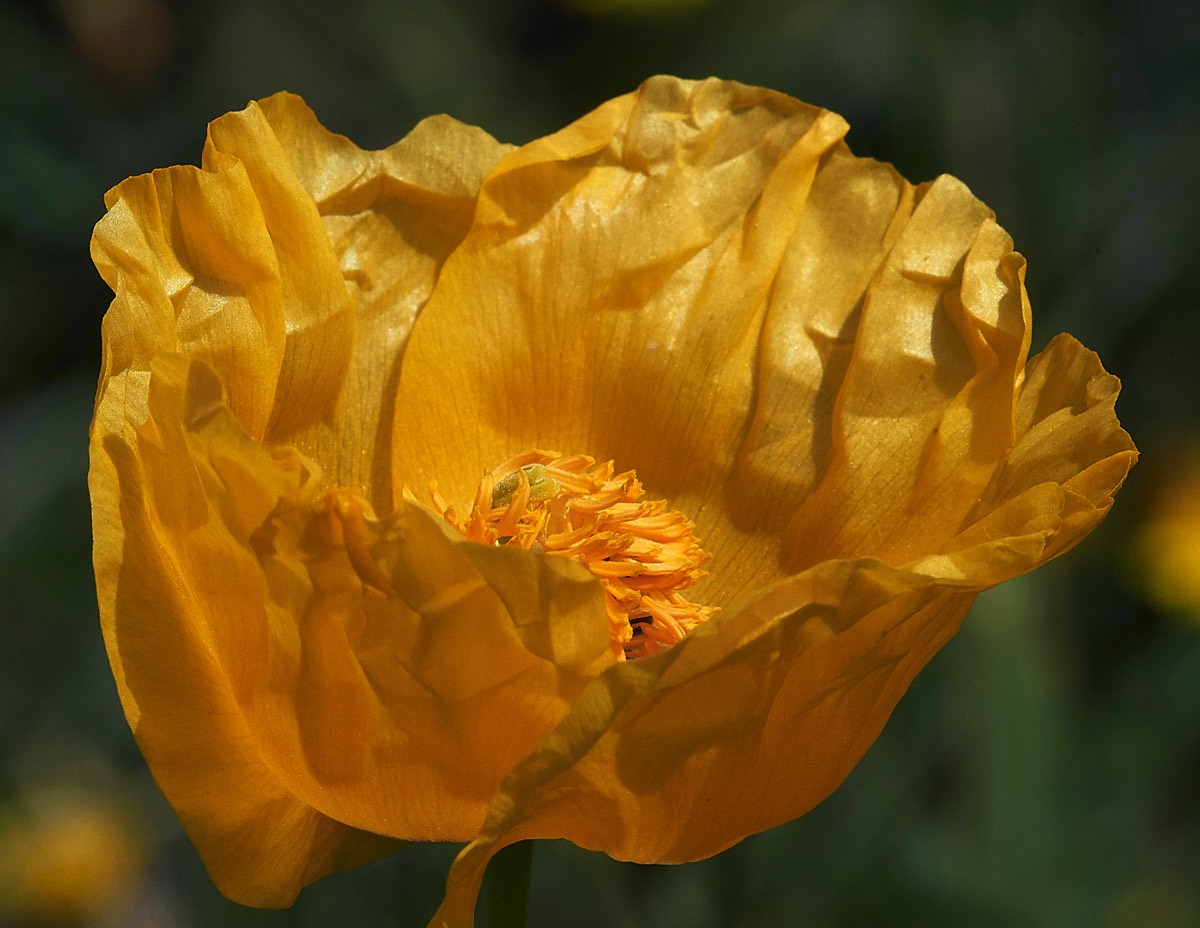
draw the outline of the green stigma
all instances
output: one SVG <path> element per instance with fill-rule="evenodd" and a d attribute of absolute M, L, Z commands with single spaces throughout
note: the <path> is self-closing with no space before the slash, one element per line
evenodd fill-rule
<path fill-rule="evenodd" d="M 536 504 L 551 498 L 559 492 L 559 485 L 548 473 L 544 465 L 536 463 L 526 465 L 501 479 L 495 485 L 492 492 L 492 508 L 500 508 L 508 505 L 519 488 L 521 473 L 525 475 L 529 485 L 529 504 Z"/>

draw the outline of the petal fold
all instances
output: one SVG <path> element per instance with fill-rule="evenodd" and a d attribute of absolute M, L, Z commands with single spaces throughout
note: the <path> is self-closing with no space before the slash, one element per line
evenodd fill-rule
<path fill-rule="evenodd" d="M 105 642 L 127 717 L 159 786 L 174 807 L 217 887 L 232 900 L 255 906 L 289 906 L 303 886 L 332 871 L 366 863 L 395 849 L 399 843 L 341 824 L 301 801 L 282 783 L 263 754 L 233 690 L 210 629 L 193 621 L 192 596 L 161 522 L 164 517 L 196 520 L 197 509 L 185 505 L 169 514 L 160 511 L 152 489 L 141 476 L 140 452 L 156 460 L 148 466 L 179 472 L 164 455 L 170 449 L 150 418 L 149 377 L 130 370 L 111 379 L 97 413 L 94 435 L 103 436 L 93 448 L 89 484 L 92 495 L 98 594 Z"/>
<path fill-rule="evenodd" d="M 835 790 L 869 746 L 917 672 L 954 633 L 974 598 L 971 591 L 940 588 L 926 579 L 872 562 L 831 562 L 778 585 L 747 606 L 715 617 L 670 652 L 607 672 L 587 689 L 568 718 L 501 784 L 481 832 L 456 860 L 447 883 L 447 897 L 431 925 L 461 928 L 472 924 L 476 895 L 487 862 L 498 849 L 518 840 L 555 835 L 622 860 L 674 863 L 710 856 L 753 834 L 802 815 Z"/>
<path fill-rule="evenodd" d="M 612 662 L 602 592 L 582 567 L 525 552 L 481 548 L 454 534 L 434 514 L 410 503 L 376 520 L 355 491 L 321 492 L 317 466 L 290 449 L 267 450 L 247 434 L 226 404 L 220 382 L 207 363 L 160 355 L 146 372 L 128 371 L 110 379 L 97 412 L 92 448 L 97 580 L 106 641 L 118 688 L 139 744 L 223 892 L 253 904 L 286 904 L 301 885 L 368 842 L 356 829 L 402 839 L 463 840 L 475 834 L 497 783 L 566 713 L 586 683 Z M 217 782 L 240 799 L 222 806 L 212 795 Z M 282 841 L 294 855 L 266 861 Z M 196 758 L 207 751 L 216 756 L 203 766 Z"/>
<path fill-rule="evenodd" d="M 104 374 L 145 367 L 154 354 L 180 352 L 206 361 L 221 373 L 233 412 L 256 441 L 292 444 L 317 462 L 332 485 L 363 486 L 373 504 L 391 507 L 392 400 L 400 359 L 414 319 L 427 299 L 441 264 L 466 232 L 482 178 L 507 149 L 485 133 L 443 117 L 427 120 L 390 149 L 368 153 L 322 127 L 298 96 L 280 94 L 211 123 L 201 170 L 182 166 L 131 178 L 107 193 L 108 213 L 95 229 L 92 258 L 116 295 L 104 324 Z"/>
<path fill-rule="evenodd" d="M 396 461 L 395 483 L 422 487 L 435 478 L 447 499 L 467 507 L 481 474 L 527 447 L 553 447 L 621 462 L 635 461 L 640 477 L 659 495 L 696 509 L 718 484 L 745 422 L 765 301 L 820 161 L 846 131 L 841 118 L 778 94 L 718 81 L 690 82 L 658 77 L 561 131 L 510 153 L 484 182 L 474 224 L 443 269 L 433 295 L 414 327 L 400 381 L 394 428 L 410 442 Z"/>

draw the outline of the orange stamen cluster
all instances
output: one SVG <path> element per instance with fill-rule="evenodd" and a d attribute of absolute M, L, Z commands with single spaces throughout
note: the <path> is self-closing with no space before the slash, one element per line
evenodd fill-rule
<path fill-rule="evenodd" d="M 668 510 L 665 500 L 643 500 L 644 490 L 633 470 L 614 475 L 613 462 L 598 465 L 587 455 L 566 456 L 533 449 L 511 458 L 482 479 L 469 516 L 461 521 L 433 486 L 431 492 L 436 510 L 468 539 L 485 544 L 509 544 L 575 559 L 598 579 L 604 589 L 614 653 L 623 660 L 656 654 L 672 646 L 713 612 L 712 608 L 691 603 L 680 593 L 706 574 L 703 568 L 709 559 L 693 533 L 694 524 L 678 511 Z"/>

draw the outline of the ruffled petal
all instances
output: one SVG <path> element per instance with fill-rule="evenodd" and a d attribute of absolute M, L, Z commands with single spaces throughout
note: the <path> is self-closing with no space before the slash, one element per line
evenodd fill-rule
<path fill-rule="evenodd" d="M 103 324 L 104 357 L 101 380 L 131 369 L 145 370 L 156 354 L 181 352 L 206 361 L 221 371 L 229 391 L 231 407 L 249 433 L 260 440 L 266 435 L 283 356 L 285 325 L 278 287 L 279 269 L 259 205 L 244 168 L 237 164 L 218 174 L 181 166 L 131 178 L 107 194 L 108 214 L 98 223 L 92 242 L 93 259 L 116 295 Z"/>
<path fill-rule="evenodd" d="M 241 900 L 284 902 L 298 889 L 296 872 L 284 886 L 275 883 L 286 866 L 312 880 L 332 857 L 335 843 L 358 840 L 354 828 L 405 839 L 464 840 L 476 833 L 489 798 L 504 775 L 563 717 L 587 682 L 612 662 L 602 592 L 585 570 L 565 560 L 472 545 L 423 508 L 407 503 L 382 521 L 373 519 L 356 490 L 320 494 L 316 467 L 291 450 L 270 452 L 249 437 L 226 406 L 219 379 L 205 363 L 169 356 L 154 359 L 149 372 L 130 371 L 109 380 L 97 414 L 92 453 L 98 587 L 110 657 L 131 724 L 160 785 L 178 810 L 214 874 L 225 874 L 233 858 L 245 865 L 250 888 L 226 873 L 221 888 Z M 294 843 L 294 860 L 251 867 L 246 857 L 270 849 L 243 846 L 240 829 L 279 817 L 279 829 L 261 840 Z M 218 781 L 242 799 L 216 811 L 212 791 Z M 206 749 L 222 759 L 195 767 L 187 760 Z M 233 742 L 202 741 L 201 729 Z M 216 708 L 221 712 L 205 722 L 191 717 Z"/>
<path fill-rule="evenodd" d="M 841 378 L 825 384 L 826 400 L 820 409 L 831 417 L 825 466 L 784 529 L 783 563 L 792 571 L 829 559 L 870 555 L 898 564 L 931 549 L 960 529 L 1014 439 L 1017 380 L 1025 363 L 1029 339 L 1029 309 L 1023 286 L 1024 263 L 984 206 L 953 178 L 942 178 L 914 192 L 912 211 L 866 290 L 853 329 L 853 343 Z"/>
<path fill-rule="evenodd" d="M 826 558 L 871 555 L 899 564 L 960 529 L 1014 438 L 1016 385 L 1029 346 L 1029 310 L 1023 287 L 1024 263 L 986 208 L 952 177 L 914 188 L 883 164 L 853 157 L 838 140 L 846 128 L 839 118 L 769 93 L 735 85 L 661 78 L 506 158 L 484 184 L 474 226 L 446 266 L 409 346 L 398 395 L 395 429 L 412 443 L 395 459 L 397 482 L 422 487 L 433 478 L 451 501 L 466 503 L 481 473 L 523 447 L 539 445 L 595 454 L 635 468 L 651 490 L 690 513 L 719 570 L 697 590 L 716 605 Z"/>
<path fill-rule="evenodd" d="M 961 547 L 921 558 L 900 570 L 873 560 L 828 560 L 719 613 L 666 654 L 609 670 L 584 691 L 569 716 L 500 784 L 480 833 L 457 857 L 448 880 L 445 901 L 430 925 L 457 928 L 472 925 L 478 889 L 488 861 L 500 848 L 521 840 L 554 836 L 626 861 L 675 864 L 711 856 L 747 837 L 803 815 L 835 790 L 873 742 L 916 674 L 958 629 L 977 592 L 1034 567 L 1072 546 L 1100 520 L 1134 457 L 1119 447 L 1062 484 L 1041 483 L 960 538 Z"/>
<path fill-rule="evenodd" d="M 1039 563 L 1064 553 L 1086 536 L 1110 510 L 1114 496 L 1139 455 L 1131 438 L 1120 426 L 1114 408 L 1120 386 L 1118 379 L 1104 370 L 1097 355 L 1066 334 L 1055 337 L 1026 367 L 1020 388 L 1016 416 L 1017 439 L 976 504 L 976 512 L 955 540 L 942 548 L 972 545 L 1012 533 L 1011 525 L 1045 525 L 1049 536 Z"/>
<path fill-rule="evenodd" d="M 427 298 L 442 262 L 466 232 L 481 179 L 506 149 L 487 134 L 444 117 L 423 121 L 411 134 L 387 150 L 367 153 L 322 127 L 298 97 L 282 94 L 212 122 L 201 168 L 179 167 L 131 178 L 107 193 L 109 212 L 97 226 L 92 246 L 94 261 L 117 296 L 106 318 L 104 376 L 133 367 L 143 369 L 156 353 L 180 352 L 206 361 L 221 373 L 234 414 L 256 441 L 291 444 L 318 463 L 330 482 L 364 487 L 371 502 L 390 507 L 393 442 L 391 409 L 400 358 L 415 316 Z"/>
<path fill-rule="evenodd" d="M 446 899 L 431 925 L 471 926 L 479 882 L 488 859 L 501 847 L 522 839 L 556 836 L 624 860 L 673 864 L 709 856 L 752 834 L 793 819 L 812 808 L 838 786 L 873 741 L 916 673 L 956 630 L 974 598 L 970 590 L 942 588 L 926 579 L 872 562 L 829 562 L 798 577 L 781 582 L 753 603 L 713 619 L 669 653 L 607 672 L 584 693 L 571 715 L 501 785 L 480 835 L 457 857 L 448 881 Z"/>
<path fill-rule="evenodd" d="M 469 227 L 481 181 L 511 146 L 502 145 L 484 131 L 442 115 L 425 119 L 400 141 L 382 151 L 362 151 L 346 139 L 325 129 L 299 97 L 280 93 L 259 104 L 298 182 L 313 200 L 355 308 L 354 344 L 334 423 L 306 436 L 301 448 L 321 464 L 332 485 L 363 487 L 373 505 L 382 511 L 391 507 L 391 460 L 397 441 L 392 431 L 392 408 L 400 361 L 413 321 L 426 302 L 445 258 L 455 248 Z"/>
<path fill-rule="evenodd" d="M 346 826 L 313 809 L 287 789 L 265 758 L 229 684 L 228 673 L 206 627 L 194 621 L 186 582 L 179 576 L 175 553 L 163 543 L 162 515 L 146 495 L 149 489 L 139 478 L 135 430 L 149 422 L 147 376 L 129 371 L 110 379 L 96 415 L 95 434 L 104 437 L 93 451 L 89 482 L 92 495 L 98 593 L 104 638 L 127 717 L 155 777 L 201 855 L 215 884 L 230 898 L 251 906 L 284 906 L 292 903 L 301 887 L 327 873 L 366 863 L 395 849 L 399 843 Z M 158 467 L 174 467 L 176 463 L 163 460 L 159 446 Z M 145 436 L 152 449 L 157 444 L 152 427 Z"/>
<path fill-rule="evenodd" d="M 708 544 L 718 553 L 722 566 L 719 584 L 726 598 L 750 591 L 779 572 L 783 531 L 810 490 L 830 467 L 835 451 L 835 398 L 853 353 L 865 296 L 913 211 L 914 189 L 889 165 L 855 157 L 843 147 L 826 157 L 815 177 L 799 223 L 781 263 L 764 319 L 756 372 L 756 387 L 745 436 L 739 447 L 735 475 L 723 488 L 721 519 L 704 534 Z"/>
<path fill-rule="evenodd" d="M 799 817 L 834 790 L 873 741 L 917 672 L 955 632 L 978 592 L 1035 567 L 1073 546 L 1101 520 L 1137 455 L 1114 415 L 1117 380 L 1104 372 L 1094 354 L 1062 335 L 1012 380 L 1021 384 L 1010 413 L 997 424 L 1014 448 L 990 470 L 991 478 L 959 533 L 948 534 L 901 568 L 877 561 L 829 559 L 732 604 L 662 656 L 615 668 L 589 685 L 570 714 L 503 783 L 492 801 L 484 828 L 453 864 L 444 904 L 432 924 L 458 928 L 471 924 L 479 882 L 490 856 L 510 842 L 539 837 L 562 837 L 620 859 L 668 864 L 711 856 L 747 836 Z"/>
<path fill-rule="evenodd" d="M 447 498 L 466 508 L 482 473 L 526 447 L 548 447 L 588 454 L 636 469 L 652 492 L 697 513 L 718 492 L 749 410 L 762 318 L 778 265 L 797 224 L 817 166 L 846 130 L 841 118 L 768 91 L 727 83 L 654 78 L 632 95 L 616 99 L 566 129 L 510 153 L 484 183 L 474 225 L 447 263 L 408 343 L 397 400 L 395 430 L 406 442 L 396 461 L 396 483 L 422 487 L 435 478 Z"/>

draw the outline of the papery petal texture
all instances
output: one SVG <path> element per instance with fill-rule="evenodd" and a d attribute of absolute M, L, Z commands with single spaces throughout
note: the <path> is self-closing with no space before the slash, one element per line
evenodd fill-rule
<path fill-rule="evenodd" d="M 724 610 L 667 655 L 610 671 L 587 688 L 570 715 L 500 787 L 483 830 L 455 865 L 440 924 L 466 923 L 485 861 L 503 844 L 532 837 L 562 837 L 622 859 L 662 863 L 698 859 L 805 812 L 835 789 L 876 736 L 915 674 L 958 627 L 977 592 L 1034 567 L 1073 545 L 1103 517 L 1136 454 L 1113 413 L 1117 384 L 1090 352 L 1063 336 L 1027 365 L 1031 323 L 1022 260 L 985 206 L 952 177 L 913 187 L 886 165 L 852 156 L 840 140 L 845 125 L 830 115 L 751 88 L 663 80 L 504 160 L 482 187 L 480 215 L 414 329 L 398 402 L 433 368 L 451 387 L 408 424 L 422 446 L 410 466 L 434 465 L 449 483 L 477 448 L 558 441 L 637 464 L 640 474 L 691 513 L 713 553 L 714 570 L 700 589 Z M 729 177 L 693 185 L 690 154 L 750 181 L 745 200 Z M 466 330 L 499 352 L 452 356 L 449 334 Z M 484 293 L 491 261 L 519 264 L 523 271 Z M 457 436 L 442 435 L 437 424 L 465 416 L 482 424 Z M 626 211 L 643 219 L 644 234 L 620 222 Z M 470 318 L 462 306 L 490 306 Z"/>
<path fill-rule="evenodd" d="M 322 128 L 299 99 L 282 94 L 211 124 L 202 167 L 159 171 L 115 187 L 92 248 L 113 291 L 91 446 L 96 573 L 105 638 L 126 713 L 155 775 L 225 894 L 253 905 L 283 905 L 320 874 L 382 854 L 399 840 L 465 840 L 435 925 L 470 925 L 482 871 L 497 849 L 524 838 L 563 837 L 621 859 L 665 863 L 699 859 L 808 811 L 839 785 L 876 737 L 916 673 L 957 630 L 978 591 L 1034 568 L 1080 541 L 1106 513 L 1137 453 L 1113 412 L 1119 384 L 1085 347 L 1061 335 L 1033 359 L 1023 260 L 989 210 L 953 177 L 913 186 L 887 165 L 851 154 L 841 117 L 758 87 L 657 77 L 550 136 L 514 149 L 445 117 L 427 120 L 391 149 L 367 153 Z M 664 654 L 623 662 L 612 656 L 601 585 L 575 562 L 538 551 L 470 543 L 422 503 L 428 486 L 465 513 L 484 474 L 530 447 L 611 459 L 692 520 L 712 557 L 694 595 L 719 611 Z"/>
<path fill-rule="evenodd" d="M 405 338 L 445 256 L 469 221 L 474 183 L 503 149 L 477 131 L 439 119 L 386 152 L 364 153 L 323 132 L 297 98 L 280 97 L 213 124 L 203 170 L 178 168 L 129 181 L 110 196 L 111 211 L 95 233 L 96 258 L 117 295 L 105 324 L 106 357 L 92 433 L 91 473 L 97 578 L 106 642 L 128 718 L 156 775 L 224 893 L 249 904 L 283 905 L 311 878 L 395 847 L 383 838 L 466 840 L 475 833 L 496 783 L 568 709 L 574 692 L 610 660 L 601 595 L 582 569 L 519 551 L 485 551 L 454 535 L 428 511 L 406 503 L 375 518 L 371 495 L 390 497 L 390 402 Z M 298 132 L 307 144 L 283 145 Z"/>

